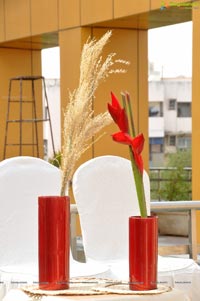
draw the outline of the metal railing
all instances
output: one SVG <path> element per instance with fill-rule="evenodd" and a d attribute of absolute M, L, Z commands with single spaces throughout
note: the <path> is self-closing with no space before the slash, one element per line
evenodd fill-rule
<path fill-rule="evenodd" d="M 149 172 L 151 191 L 151 199 L 158 200 L 158 201 L 163 200 L 191 200 L 192 198 L 191 184 L 192 174 L 192 167 L 186 167 L 181 170 L 174 167 L 150 167 Z"/>

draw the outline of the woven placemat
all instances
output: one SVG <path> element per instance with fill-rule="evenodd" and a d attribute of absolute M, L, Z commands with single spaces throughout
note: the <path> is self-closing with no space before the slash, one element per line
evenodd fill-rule
<path fill-rule="evenodd" d="M 160 294 L 171 291 L 172 289 L 173 288 L 159 285 L 157 288 L 157 289 L 152 290 L 138 291 L 134 291 L 129 289 L 129 283 L 120 282 L 118 283 L 110 284 L 106 285 L 103 287 L 95 287 L 94 290 L 96 291 L 103 292 L 109 294 L 116 294 L 135 295 L 155 295 Z"/>
<path fill-rule="evenodd" d="M 103 287 L 107 284 L 113 284 L 116 282 L 114 281 L 109 279 L 93 278 L 85 278 L 80 277 L 82 278 L 74 278 L 70 280 L 69 285 L 69 289 L 57 290 L 44 290 L 40 289 L 38 285 L 30 285 L 22 287 L 21 286 L 21 290 L 22 290 L 30 296 L 32 297 L 41 296 L 47 296 L 70 295 L 94 295 L 109 294 L 107 293 L 99 290 L 99 291 L 94 289 L 98 287 L 100 288 Z"/>
<path fill-rule="evenodd" d="M 113 294 L 136 295 L 153 295 L 160 294 L 171 291 L 171 287 L 168 287 L 159 285 L 157 289 L 153 290 L 141 291 L 135 291 L 129 290 L 129 283 L 121 281 L 115 281 L 110 279 L 94 278 L 82 278 L 77 278 L 71 279 L 69 285 L 69 289 L 57 290 L 44 290 L 40 289 L 38 285 L 31 285 L 20 288 L 31 297 L 44 296 L 54 296 L 63 295 L 68 296 L 77 295 L 97 295 Z"/>

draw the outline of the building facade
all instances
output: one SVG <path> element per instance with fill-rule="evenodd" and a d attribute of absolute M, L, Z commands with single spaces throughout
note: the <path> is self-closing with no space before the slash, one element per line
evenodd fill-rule
<path fill-rule="evenodd" d="M 191 148 L 192 126 L 192 113 L 191 106 L 192 102 L 191 87 L 191 78 L 178 77 L 180 78 L 164 78 L 157 80 L 150 80 L 149 83 L 149 161 L 151 166 L 163 166 L 165 162 L 165 158 L 167 154 L 176 152 L 178 150 L 184 150 Z"/>
<path fill-rule="evenodd" d="M 191 148 L 192 127 L 191 104 L 191 78 L 180 77 L 176 78 L 160 78 L 149 80 L 149 136 L 149 162 L 150 166 L 157 167 L 164 165 L 166 155 L 170 153 L 174 153 L 178 150 L 185 150 Z M 52 124 L 55 149 L 57 153 L 61 148 L 61 142 L 60 95 L 60 79 L 45 79 Z M 44 126 L 44 132 L 45 158 L 49 158 L 53 156 L 52 144 L 49 126 L 47 122 Z M 43 111 L 45 112 L 46 108 L 44 107 Z"/>

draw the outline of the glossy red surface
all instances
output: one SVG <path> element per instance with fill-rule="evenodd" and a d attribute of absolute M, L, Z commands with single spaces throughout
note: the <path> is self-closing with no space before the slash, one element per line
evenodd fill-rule
<path fill-rule="evenodd" d="M 149 290 L 157 288 L 157 268 L 158 246 L 158 220 L 157 216 L 151 216 L 146 218 L 136 217 L 133 216 L 129 218 L 129 278 L 130 284 L 129 286 L 131 290 Z"/>
<path fill-rule="evenodd" d="M 70 204 L 69 197 L 63 196 L 43 196 L 38 198 L 38 203 L 39 241 L 39 281 L 39 285 L 41 289 L 55 290 L 61 289 L 65 289 L 69 288 L 69 259 L 70 237 Z"/>

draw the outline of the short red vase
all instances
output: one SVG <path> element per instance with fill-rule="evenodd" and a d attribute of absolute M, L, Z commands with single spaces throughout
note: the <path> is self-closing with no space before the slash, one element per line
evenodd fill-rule
<path fill-rule="evenodd" d="M 157 275 L 158 241 L 158 216 L 151 216 L 144 218 L 136 216 L 129 217 L 129 282 L 129 286 L 130 290 L 135 290 L 139 291 L 144 290 L 151 290 L 157 288 Z"/>
<path fill-rule="evenodd" d="M 40 289 L 49 290 L 54 290 L 69 289 L 69 261 L 70 239 L 70 202 L 69 197 L 65 196 L 42 196 L 38 198 L 38 219 L 39 227 L 38 232 L 39 239 L 38 243 L 39 251 L 38 255 L 39 263 L 39 285 Z"/>

